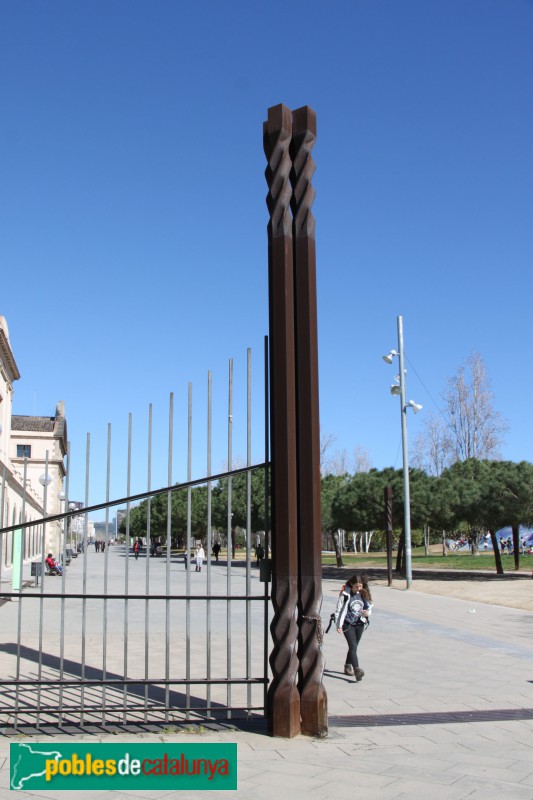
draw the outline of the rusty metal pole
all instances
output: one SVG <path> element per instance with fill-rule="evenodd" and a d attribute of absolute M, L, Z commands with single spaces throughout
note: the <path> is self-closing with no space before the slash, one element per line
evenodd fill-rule
<path fill-rule="evenodd" d="M 392 545 L 393 529 L 392 506 L 392 499 L 393 495 L 391 486 L 387 486 L 384 490 L 385 513 L 386 521 L 386 541 L 387 563 L 388 586 L 392 586 Z"/>
<path fill-rule="evenodd" d="M 269 308 L 271 383 L 272 537 L 273 574 L 272 585 L 272 601 L 274 612 L 271 628 L 273 647 L 270 657 L 272 680 L 268 694 L 268 718 L 270 731 L 274 736 L 292 737 L 300 733 L 300 697 L 297 684 L 298 672 L 297 640 L 298 636 L 297 615 L 298 587 L 296 436 L 293 264 L 292 221 L 290 211 L 291 188 L 289 179 L 291 167 L 289 151 L 292 129 L 292 115 L 288 108 L 280 104 L 268 110 L 268 119 L 264 126 L 264 149 L 268 164 L 265 174 L 269 189 L 267 204 L 270 214 L 268 229 L 269 257 Z"/>
<path fill-rule="evenodd" d="M 311 181 L 316 168 L 311 154 L 316 138 L 316 113 L 307 106 L 292 112 L 292 138 L 290 152 L 293 164 L 291 173 L 292 193 L 293 230 L 297 392 L 296 421 L 298 452 L 297 478 L 298 484 L 299 607 L 299 655 L 300 667 L 299 684 L 302 733 L 318 736 L 326 736 L 328 730 L 327 695 L 323 682 L 324 660 L 322 652 L 322 630 L 320 612 L 322 603 L 321 492 L 318 367 L 315 224 L 311 209 L 315 194 Z"/>

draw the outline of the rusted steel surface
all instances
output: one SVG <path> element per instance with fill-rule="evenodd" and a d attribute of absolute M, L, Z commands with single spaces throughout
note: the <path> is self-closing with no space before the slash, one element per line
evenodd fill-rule
<path fill-rule="evenodd" d="M 311 208 L 316 193 L 311 182 L 316 167 L 311 152 L 316 140 L 316 113 L 307 106 L 293 112 L 293 125 L 290 152 L 292 161 L 291 180 L 292 187 L 291 206 L 293 217 L 293 231 L 297 390 L 296 415 L 298 459 L 297 470 L 298 496 L 299 596 L 299 683 L 302 732 L 317 736 L 327 735 L 327 696 L 323 682 L 324 660 L 321 647 L 322 634 L 320 616 L 322 601 L 320 440 L 319 416 L 318 354 L 316 279 L 315 224 Z"/>
<path fill-rule="evenodd" d="M 393 533 L 393 518 L 392 511 L 393 493 L 391 485 L 384 488 L 385 518 L 386 516 L 386 536 L 387 562 L 388 586 L 392 586 L 392 555 Z"/>
<path fill-rule="evenodd" d="M 290 182 L 291 161 L 289 152 L 292 130 L 291 111 L 282 104 L 268 110 L 268 119 L 264 126 L 264 149 L 268 164 L 265 172 L 269 190 L 266 202 L 271 216 L 268 227 L 269 265 L 270 360 L 271 388 L 272 534 L 273 581 L 272 588 L 273 619 L 271 625 L 273 645 L 270 661 L 273 676 L 268 695 L 268 714 L 270 731 L 275 736 L 292 737 L 300 733 L 300 698 L 298 690 L 297 621 L 298 583 L 296 445 L 296 412 L 292 220 L 290 212 L 291 187 Z"/>

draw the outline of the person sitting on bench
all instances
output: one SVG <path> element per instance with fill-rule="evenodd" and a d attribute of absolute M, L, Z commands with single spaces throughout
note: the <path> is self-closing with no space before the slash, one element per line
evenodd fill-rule
<path fill-rule="evenodd" d="M 47 566 L 50 574 L 62 574 L 62 566 L 55 561 L 51 553 L 50 552 L 45 560 L 45 563 Z"/>

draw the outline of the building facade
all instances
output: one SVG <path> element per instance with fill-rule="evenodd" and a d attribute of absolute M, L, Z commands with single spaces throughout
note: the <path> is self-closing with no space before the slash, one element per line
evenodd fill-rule
<path fill-rule="evenodd" d="M 6 318 L 0 317 L 0 529 L 26 522 L 43 519 L 45 490 L 42 483 L 46 483 L 46 515 L 60 514 L 64 509 L 61 497 L 65 472 L 65 458 L 67 451 L 67 429 L 63 402 L 58 403 L 55 416 L 51 417 L 21 416 L 12 414 L 14 383 L 21 378 L 10 343 Z M 1 566 L 9 569 L 13 564 L 13 555 L 19 545 L 22 549 L 22 557 L 25 561 L 41 555 L 43 549 L 58 555 L 62 546 L 62 523 L 55 522 L 44 525 L 38 524 L 27 529 L 18 541 L 14 532 L 0 533 L 0 550 Z"/>

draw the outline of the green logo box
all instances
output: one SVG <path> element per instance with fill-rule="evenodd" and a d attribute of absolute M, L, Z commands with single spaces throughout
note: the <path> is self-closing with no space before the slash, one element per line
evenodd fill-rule
<path fill-rule="evenodd" d="M 10 789 L 15 790 L 99 790 L 128 789 L 175 790 L 237 790 L 237 745 L 213 743 L 75 743 L 10 743 Z"/>

